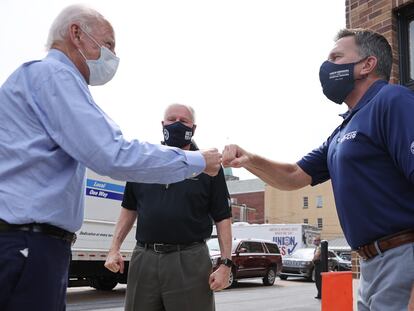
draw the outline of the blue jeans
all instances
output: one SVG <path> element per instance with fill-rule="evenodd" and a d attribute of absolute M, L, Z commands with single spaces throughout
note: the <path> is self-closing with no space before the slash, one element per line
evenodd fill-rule
<path fill-rule="evenodd" d="M 25 232 L 0 232 L 0 310 L 5 311 L 19 311 L 23 310 L 40 311 L 60 311 L 65 310 L 66 300 L 66 292 L 68 277 L 68 270 L 70 259 L 70 243 L 59 239 L 47 236 L 41 233 Z"/>
<path fill-rule="evenodd" d="M 360 260 L 361 274 L 358 293 L 358 311 L 407 311 L 408 302 L 410 297 L 411 289 L 414 283 L 414 243 L 409 243 L 387 251 L 369 260 Z"/>

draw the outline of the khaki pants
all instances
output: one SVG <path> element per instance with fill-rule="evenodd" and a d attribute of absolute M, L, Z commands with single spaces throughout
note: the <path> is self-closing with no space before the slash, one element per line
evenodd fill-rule
<path fill-rule="evenodd" d="M 212 268 L 208 250 L 206 244 L 200 244 L 193 247 L 180 251 L 163 254 L 155 252 L 151 250 L 136 246 L 133 252 L 129 268 L 125 308 L 126 311 L 215 311 L 214 295 L 209 286 L 208 281 Z"/>

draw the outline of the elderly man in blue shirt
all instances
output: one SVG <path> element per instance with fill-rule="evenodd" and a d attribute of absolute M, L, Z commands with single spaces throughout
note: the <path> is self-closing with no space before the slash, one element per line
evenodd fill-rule
<path fill-rule="evenodd" d="M 221 155 L 214 149 L 197 152 L 144 143 L 137 140 L 129 141 L 125 140 L 119 128 L 93 101 L 88 85 L 101 85 L 111 80 L 117 69 L 119 61 L 115 54 L 115 41 L 114 32 L 109 22 L 95 10 L 77 5 L 65 8 L 57 17 L 51 27 L 48 40 L 49 54 L 42 60 L 25 63 L 12 74 L 0 89 L 0 209 L 0 310 L 64 310 L 71 242 L 83 219 L 85 168 L 88 167 L 100 174 L 121 180 L 149 183 L 174 183 L 204 172 L 212 176 L 216 175 L 220 167 Z"/>
<path fill-rule="evenodd" d="M 226 146 L 223 155 L 223 164 L 238 167 L 244 167 L 274 187 L 285 190 L 293 190 L 331 180 L 339 219 L 345 236 L 351 247 L 361 255 L 361 276 L 359 290 L 358 311 L 379 310 L 407 311 L 411 288 L 414 281 L 414 92 L 402 86 L 389 84 L 392 62 L 392 50 L 386 39 L 381 35 L 369 30 L 359 29 L 346 29 L 339 32 L 334 47 L 320 69 L 320 79 L 324 94 L 333 102 L 339 104 L 345 102 L 349 109 L 343 116 L 344 120 L 324 143 L 294 164 L 288 164 L 272 161 L 246 151 L 236 145 Z"/>

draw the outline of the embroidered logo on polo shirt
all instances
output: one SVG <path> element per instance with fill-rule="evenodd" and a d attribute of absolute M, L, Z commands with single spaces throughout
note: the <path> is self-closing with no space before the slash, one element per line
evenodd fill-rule
<path fill-rule="evenodd" d="M 410 149 L 412 154 L 414 155 L 414 140 L 411 144 Z"/>
<path fill-rule="evenodd" d="M 351 140 L 355 138 L 358 132 L 357 131 L 353 131 L 345 134 L 344 135 L 339 141 L 341 143 L 345 141 L 346 140 Z"/>

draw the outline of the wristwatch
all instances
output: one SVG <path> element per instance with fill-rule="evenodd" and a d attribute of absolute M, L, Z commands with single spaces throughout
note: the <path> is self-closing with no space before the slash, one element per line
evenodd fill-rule
<path fill-rule="evenodd" d="M 233 265 L 233 261 L 231 259 L 227 258 L 221 258 L 219 262 L 219 263 L 231 268 Z"/>

